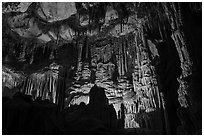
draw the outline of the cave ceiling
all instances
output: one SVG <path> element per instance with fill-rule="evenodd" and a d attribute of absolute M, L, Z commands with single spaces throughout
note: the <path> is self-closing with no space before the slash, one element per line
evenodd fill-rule
<path fill-rule="evenodd" d="M 155 40 L 161 41 L 165 39 L 165 32 L 171 31 L 172 28 L 177 29 L 183 22 L 175 15 L 179 15 L 180 7 L 179 3 L 175 4 L 171 3 L 143 3 L 139 2 L 135 3 L 118 3 L 106 2 L 104 3 L 96 2 L 43 2 L 4 2 L 2 5 L 2 16 L 3 18 L 2 22 L 3 26 L 2 28 L 3 35 L 2 39 L 3 43 L 2 45 L 3 55 L 3 65 L 13 66 L 14 69 L 20 70 L 24 69 L 28 70 L 32 68 L 40 69 L 47 65 L 47 63 L 54 61 L 49 57 L 53 55 L 44 55 L 47 48 L 49 50 L 47 54 L 53 54 L 51 51 L 58 49 L 60 51 L 64 51 L 65 45 L 76 45 L 81 42 L 81 43 L 85 40 L 90 42 L 90 44 L 97 43 L 101 44 L 109 42 L 112 39 L 116 38 L 140 31 L 144 31 L 147 33 L 151 33 Z M 41 57 L 40 62 L 37 66 L 33 61 L 32 57 L 33 55 Z M 39 50 L 42 51 L 44 56 L 41 56 Z M 30 60 L 26 62 L 27 59 L 23 57 L 26 56 Z M 199 10 L 197 7 L 193 10 Z M 172 22 L 173 20 L 177 22 Z"/>
<path fill-rule="evenodd" d="M 106 36 L 110 35 L 116 37 L 120 35 L 124 35 L 131 32 L 136 30 L 141 27 L 146 27 L 154 29 L 154 27 L 160 22 L 168 21 L 168 17 L 164 18 L 167 15 L 162 11 L 168 10 L 168 4 L 158 3 L 71 3 L 73 2 L 65 3 L 61 2 L 57 3 L 28 3 L 22 2 L 24 3 L 20 3 L 5 5 L 9 3 L 3 3 L 3 14 L 4 18 L 3 22 L 9 29 L 11 31 L 22 38 L 29 39 L 34 39 L 41 43 L 46 43 L 52 41 L 60 40 L 64 42 L 70 42 L 76 39 L 80 35 L 85 35 L 91 37 L 104 36 L 104 33 Z M 121 23 L 125 29 L 117 31 Z"/>

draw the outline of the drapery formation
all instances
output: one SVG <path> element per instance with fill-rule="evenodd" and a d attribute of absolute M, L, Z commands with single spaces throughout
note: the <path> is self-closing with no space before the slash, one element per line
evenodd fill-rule
<path fill-rule="evenodd" d="M 59 100 L 59 93 L 57 92 L 57 88 L 60 75 L 58 75 L 59 71 L 59 65 L 58 65 L 54 63 L 52 64 L 50 64 L 49 68 L 46 69 L 48 70 L 42 70 L 38 72 L 27 75 L 19 73 L 14 71 L 14 72 L 5 67 L 4 66 L 2 78 L 3 82 L 3 87 L 8 87 L 9 89 L 13 89 L 14 87 L 18 86 L 18 90 L 28 95 L 31 95 L 34 100 L 37 98 L 41 98 L 43 100 L 47 99 L 48 100 L 53 103 L 54 103 L 58 104 Z M 18 91 L 14 91 L 17 92 L 19 92 Z"/>
<path fill-rule="evenodd" d="M 162 125 L 162 121 L 158 118 L 164 114 L 159 109 L 165 109 L 164 99 L 161 97 L 158 85 L 158 79 L 156 75 L 155 68 L 156 63 L 154 61 L 159 58 L 159 55 L 155 45 L 152 41 L 147 39 L 141 28 L 139 31 L 131 32 L 126 35 L 111 38 L 107 37 L 107 39 L 99 39 L 98 42 L 86 42 L 86 44 L 79 44 L 78 55 L 78 65 L 77 67 L 75 81 L 71 87 L 70 87 L 73 91 L 70 92 L 82 92 L 86 94 L 90 91 L 91 87 L 95 84 L 104 88 L 110 103 L 114 104 L 115 109 L 118 114 L 122 111 L 120 107 L 123 103 L 125 110 L 125 128 L 147 127 L 150 129 L 155 129 L 159 132 L 163 132 Z M 82 97 L 77 97 L 73 99 L 72 104 L 78 104 L 82 102 L 88 103 L 88 96 Z M 157 122 L 160 121 L 157 127 L 152 126 Z M 153 115 L 157 115 L 156 121 L 153 117 Z M 149 113 L 149 115 L 144 113 L 143 112 Z"/>
<path fill-rule="evenodd" d="M 57 88 L 58 76 L 58 72 L 59 66 L 51 64 L 49 68 L 50 70 L 46 72 L 42 73 L 34 73 L 29 76 L 28 76 L 24 82 L 23 87 L 23 92 L 28 95 L 32 95 L 34 100 L 35 99 L 38 97 L 42 98 L 43 100 L 47 99 L 54 103 L 57 103 Z M 55 71 L 52 71 L 53 70 Z"/>

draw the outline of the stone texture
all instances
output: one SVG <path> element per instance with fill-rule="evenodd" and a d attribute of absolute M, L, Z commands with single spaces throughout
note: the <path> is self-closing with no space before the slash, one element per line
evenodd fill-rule
<path fill-rule="evenodd" d="M 189 96 L 189 92 L 188 94 L 187 90 L 189 83 L 187 83 L 187 81 L 183 80 L 192 74 L 192 67 L 193 63 L 192 63 L 191 59 L 187 50 L 186 43 L 184 39 L 184 35 L 181 31 L 177 30 L 172 35 L 172 39 L 174 40 L 176 48 L 178 52 L 181 64 L 182 73 L 181 74 L 179 78 L 177 78 L 178 81 L 180 85 L 179 84 L 178 95 L 178 100 L 181 106 L 184 107 L 188 107 L 190 105 L 186 97 Z"/>

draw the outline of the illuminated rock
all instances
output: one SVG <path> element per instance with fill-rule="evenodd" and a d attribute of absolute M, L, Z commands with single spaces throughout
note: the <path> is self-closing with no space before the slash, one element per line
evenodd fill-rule
<path fill-rule="evenodd" d="M 43 2 L 41 3 L 40 4 L 40 8 L 42 8 L 38 10 L 38 13 L 41 17 L 49 22 L 52 22 L 62 20 L 68 18 L 72 15 L 76 14 L 77 11 L 76 10 L 75 3 L 71 2 Z"/>
<path fill-rule="evenodd" d="M 45 99 L 47 99 L 54 103 L 56 103 L 56 98 L 57 98 L 56 94 L 57 90 L 58 72 L 53 72 L 52 69 L 57 70 L 59 66 L 56 64 L 51 64 L 49 67 L 50 70 L 46 71 L 48 72 L 44 72 L 34 73 L 27 77 L 27 79 L 26 79 L 23 87 L 24 93 L 28 95 L 32 95 L 34 99 L 35 98 L 40 97 L 44 100 Z M 33 92 L 35 89 L 36 91 L 36 93 L 34 95 Z"/>
<path fill-rule="evenodd" d="M 17 72 L 15 72 L 15 71 L 4 66 L 2 68 L 2 86 L 5 87 L 9 87 L 7 88 L 11 89 L 21 84 L 22 84 L 22 83 L 25 78 L 24 74 Z"/>
<path fill-rule="evenodd" d="M 178 81 L 180 85 L 179 84 L 178 95 L 178 100 L 181 106 L 184 107 L 188 107 L 190 105 L 187 101 L 187 98 L 185 97 L 189 96 L 189 92 L 188 94 L 187 90 L 189 83 L 187 83 L 184 79 L 192 74 L 192 67 L 193 63 L 192 63 L 191 59 L 187 50 L 186 43 L 184 39 L 184 35 L 181 31 L 177 30 L 172 34 L 172 38 L 174 41 L 177 51 L 178 52 L 181 63 L 180 65 L 181 65 L 182 72 L 179 78 L 177 78 Z"/>

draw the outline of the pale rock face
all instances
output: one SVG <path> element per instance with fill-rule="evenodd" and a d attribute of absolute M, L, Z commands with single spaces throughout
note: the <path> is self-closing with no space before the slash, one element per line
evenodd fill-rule
<path fill-rule="evenodd" d="M 28 8 L 32 2 L 21 2 L 19 6 L 20 7 L 19 10 L 21 12 L 25 12 Z"/>
<path fill-rule="evenodd" d="M 41 4 L 40 2 L 41 10 L 38 10 L 38 13 L 41 17 L 49 22 L 52 22 L 61 20 L 69 18 L 70 16 L 76 14 L 77 12 L 75 5 L 75 3 L 73 2 L 42 2 Z"/>
<path fill-rule="evenodd" d="M 114 10 L 112 6 L 108 6 L 110 7 L 107 7 L 105 18 L 105 25 L 108 25 L 110 20 L 117 19 L 118 18 L 118 14 L 116 10 Z"/>
<path fill-rule="evenodd" d="M 147 43 L 151 52 L 153 56 L 154 57 L 158 56 L 159 58 L 159 55 L 157 49 L 155 45 L 152 41 L 148 40 L 147 39 Z"/>
<path fill-rule="evenodd" d="M 47 34 L 43 34 L 37 38 L 43 43 L 45 43 L 51 41 L 51 39 Z"/>
<path fill-rule="evenodd" d="M 42 43 L 46 43 L 52 40 L 57 40 L 57 32 L 54 32 L 52 29 L 46 33 L 42 33 L 42 30 L 40 30 L 38 24 L 34 18 L 24 18 L 28 16 L 28 13 L 25 12 L 31 3 L 23 3 L 23 2 L 18 5 L 19 9 L 14 12 L 21 11 L 22 13 L 13 17 L 9 17 L 7 20 L 8 23 L 11 28 L 11 30 L 15 32 L 20 36 L 26 38 L 36 38 Z M 37 10 L 37 14 L 45 20 L 49 22 L 54 22 L 66 19 L 70 17 L 72 15 L 76 14 L 76 10 L 75 3 L 71 3 L 67 2 L 66 3 L 60 2 L 61 3 L 56 3 L 50 2 L 52 3 L 40 3 L 40 7 Z M 59 36 L 66 41 L 72 41 L 72 40 L 74 36 L 75 35 L 73 30 L 67 25 L 63 25 L 59 27 Z"/>

